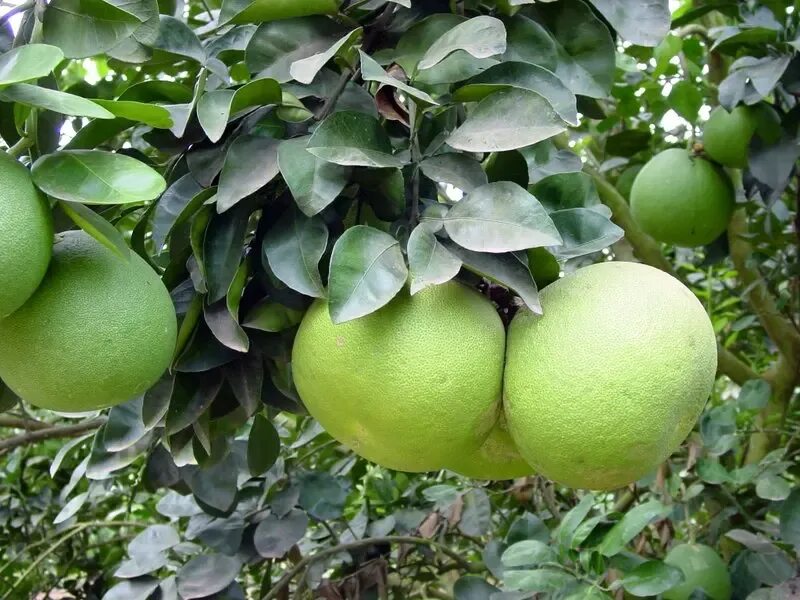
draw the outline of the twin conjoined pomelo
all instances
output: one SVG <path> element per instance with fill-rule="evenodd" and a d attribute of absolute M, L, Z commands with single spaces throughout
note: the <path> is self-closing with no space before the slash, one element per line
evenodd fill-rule
<path fill-rule="evenodd" d="M 579 488 L 610 489 L 628 484 L 648 474 L 677 448 L 690 431 L 711 391 L 716 372 L 716 345 L 713 329 L 700 302 L 678 280 L 658 270 L 641 264 L 616 262 L 586 267 L 551 284 L 541 294 L 543 317 L 521 310 L 506 333 L 491 302 L 456 281 L 426 289 L 411 297 L 405 290 L 384 308 L 363 318 L 334 326 L 324 301 L 316 301 L 303 320 L 293 348 L 293 374 L 299 394 L 311 414 L 337 439 L 365 458 L 396 470 L 421 471 L 447 468 L 474 478 L 505 479 L 537 472 L 563 484 Z"/>

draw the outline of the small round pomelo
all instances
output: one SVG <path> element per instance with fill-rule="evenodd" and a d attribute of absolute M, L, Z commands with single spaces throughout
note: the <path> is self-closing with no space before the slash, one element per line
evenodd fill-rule
<path fill-rule="evenodd" d="M 327 302 L 316 300 L 304 317 L 293 345 L 292 368 L 296 389 L 308 410 L 332 436 L 369 460 L 393 469 L 415 472 L 441 469 L 456 457 L 477 451 L 497 420 L 501 395 L 505 333 L 493 304 L 476 292 L 454 281 L 424 289 L 411 297 L 406 289 L 384 307 L 364 317 L 336 325 L 329 316 Z"/>
<path fill-rule="evenodd" d="M 655 156 L 641 169 L 632 186 L 630 197 L 631 210 L 634 218 L 643 230 L 657 240 L 665 243 L 688 247 L 705 245 L 713 241 L 725 231 L 734 208 L 734 190 L 729 178 L 718 166 L 700 157 L 693 156 L 686 150 L 674 148 L 663 151 Z"/>
<path fill-rule="evenodd" d="M 19 308 L 35 291 L 45 274 L 50 260 L 53 241 L 53 227 L 50 209 L 44 198 L 33 186 L 28 170 L 8 154 L 0 151 L 0 318 L 7 316 Z"/>
<path fill-rule="evenodd" d="M 758 126 L 758 119 L 755 107 L 745 106 L 739 106 L 730 112 L 721 107 L 716 108 L 711 114 L 703 129 L 703 144 L 706 154 L 715 161 L 725 166 L 742 169 L 746 167 L 748 162 L 748 150 L 749 144 Z"/>
<path fill-rule="evenodd" d="M 685 579 L 684 583 L 662 594 L 665 600 L 688 600 L 694 591 L 701 590 L 712 600 L 730 600 L 732 592 L 730 576 L 726 565 L 720 556 L 711 547 L 700 544 L 681 544 L 672 548 L 665 558 L 665 563 L 678 568 L 684 573 Z"/>
<path fill-rule="evenodd" d="M 169 294 L 158 276 L 142 258 L 132 252 L 126 261 L 82 231 L 71 231 L 57 235 L 49 270 L 36 292 L 19 310 L 0 322 L 0 376 L 17 395 L 36 406 L 63 412 L 79 412 L 112 406 L 136 397 L 155 383 L 170 363 L 176 339 L 176 317 Z"/>
<path fill-rule="evenodd" d="M 517 448 L 507 429 L 503 414 L 481 447 L 475 452 L 454 457 L 445 467 L 469 478 L 487 480 L 505 480 L 532 475 L 535 471 L 521 457 Z"/>
<path fill-rule="evenodd" d="M 610 262 L 588 266 L 551 284 L 540 295 L 544 316 L 538 316 L 526 310 L 516 315 L 509 329 L 504 388 L 504 406 L 509 429 L 522 457 L 540 474 L 574 488 L 611 489 L 622 487 L 650 473 L 678 447 L 693 427 L 713 387 L 717 363 L 715 334 L 703 307 L 689 289 L 664 272 L 638 263 Z"/>

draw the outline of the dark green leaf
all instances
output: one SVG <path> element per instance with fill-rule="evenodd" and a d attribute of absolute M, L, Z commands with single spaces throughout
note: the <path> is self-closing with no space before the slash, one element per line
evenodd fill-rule
<path fill-rule="evenodd" d="M 205 93 L 199 100 L 197 106 L 197 116 L 199 121 L 210 141 L 216 142 L 221 138 L 230 119 L 239 112 L 250 107 L 281 103 L 281 92 L 280 87 L 274 79 L 264 78 L 251 81 L 235 90 L 229 89 L 212 90 Z"/>
<path fill-rule="evenodd" d="M 796 547 L 800 547 L 800 489 L 795 489 L 783 503 L 780 512 L 780 534 L 783 541 Z"/>
<path fill-rule="evenodd" d="M 639 597 L 655 596 L 680 584 L 684 581 L 684 575 L 680 569 L 656 560 L 651 560 L 641 564 L 632 571 L 624 576 L 622 583 L 625 590 L 632 595 Z"/>
<path fill-rule="evenodd" d="M 62 210 L 74 223 L 101 243 L 124 259 L 128 259 L 130 252 L 122 234 L 110 223 L 97 213 L 89 208 L 81 204 L 68 202 L 59 203 Z"/>
<path fill-rule="evenodd" d="M 187 600 L 209 596 L 225 589 L 237 576 L 242 565 L 238 558 L 217 554 L 195 556 L 180 569 L 177 574 L 177 586 L 180 596 Z"/>
<path fill-rule="evenodd" d="M 0 99 L 7 102 L 14 102 L 67 115 L 104 119 L 113 119 L 115 115 L 93 101 L 74 95 L 25 83 L 16 83 L 0 89 Z"/>
<path fill-rule="evenodd" d="M 148 527 L 136 536 L 128 545 L 128 552 L 133 557 L 143 557 L 149 554 L 164 552 L 180 543 L 180 537 L 172 526 L 160 524 L 161 525 L 152 525 Z"/>
<path fill-rule="evenodd" d="M 229 147 L 221 172 L 217 194 L 217 209 L 221 214 L 236 205 L 239 201 L 262 188 L 274 178 L 279 173 L 277 156 L 279 141 L 272 138 L 253 135 L 245 135 L 237 138 Z"/>
<path fill-rule="evenodd" d="M 406 84 L 399 80 L 392 77 L 372 58 L 361 50 L 359 50 L 361 65 L 361 70 L 362 78 L 366 81 L 375 81 L 388 86 L 393 87 L 399 90 L 409 97 L 421 102 L 424 105 L 439 105 L 430 95 L 425 92 Z"/>
<path fill-rule="evenodd" d="M 27 44 L 13 49 L 0 55 L 0 85 L 7 85 L 36 79 L 47 76 L 63 59 L 64 55 L 59 47 L 45 44 Z"/>
<path fill-rule="evenodd" d="M 308 84 L 312 83 L 318 73 L 328 62 L 341 53 L 346 53 L 363 33 L 363 29 L 359 28 L 344 35 L 328 48 L 323 51 L 308 57 L 297 60 L 290 65 L 290 75 L 297 81 L 304 84 Z"/>
<path fill-rule="evenodd" d="M 644 46 L 656 46 L 667 34 L 670 28 L 671 15 L 667 0 L 648 0 L 644 2 L 629 3 L 622 0 L 589 0 L 604 16 L 619 33 L 624 38 L 633 44 Z"/>
<path fill-rule="evenodd" d="M 740 391 L 737 400 L 738 407 L 743 410 L 759 410 L 765 407 L 769 401 L 771 394 L 771 388 L 769 383 L 762 379 L 755 379 L 745 382 Z"/>
<path fill-rule="evenodd" d="M 463 502 L 463 506 L 458 527 L 464 534 L 472 536 L 480 536 L 484 535 L 488 532 L 491 525 L 491 516 L 492 508 L 488 496 L 484 490 L 480 488 L 473 488 L 462 496 Z"/>
<path fill-rule="evenodd" d="M 662 518 L 671 510 L 655 499 L 635 507 L 626 513 L 624 517 L 608 532 L 597 549 L 603 556 L 610 557 L 622 551 L 624 546 L 645 528 L 653 519 Z"/>
<path fill-rule="evenodd" d="M 692 123 L 696 122 L 698 118 L 698 113 L 703 104 L 703 95 L 696 83 L 688 81 L 681 81 L 673 85 L 672 89 L 668 97 L 668 101 L 671 108 L 681 116 Z"/>
<path fill-rule="evenodd" d="M 420 163 L 421 170 L 427 177 L 436 182 L 450 184 L 466 193 L 469 193 L 488 182 L 486 174 L 477 160 L 460 153 L 448 153 L 427 158 Z"/>
<path fill-rule="evenodd" d="M 590 208 L 598 213 L 610 216 L 610 211 L 601 203 L 594 183 L 588 174 L 581 172 L 570 172 L 550 175 L 540 180 L 530 190 L 546 208 L 550 212 L 574 208 Z"/>
<path fill-rule="evenodd" d="M 787 480 L 782 477 L 769 475 L 758 479 L 756 486 L 756 493 L 759 498 L 775 501 L 781 501 L 786 499 L 789 495 L 791 491 L 791 486 Z"/>
<path fill-rule="evenodd" d="M 528 570 L 518 570 L 506 571 L 504 575 L 504 584 L 511 589 L 529 592 L 552 592 L 564 589 L 569 584 L 575 581 L 574 577 L 566 572 L 548 568 Z"/>
<path fill-rule="evenodd" d="M 477 576 L 467 575 L 459 578 L 455 583 L 453 588 L 454 600 L 485 600 L 491 597 L 492 594 L 500 590 Z"/>
<path fill-rule="evenodd" d="M 57 199 L 86 204 L 122 204 L 148 201 L 157 197 L 164 191 L 166 184 L 162 176 L 150 167 L 135 159 L 124 155 L 96 150 L 71 150 L 56 152 L 42 157 L 35 162 L 32 168 L 32 175 L 34 182 L 43 192 Z"/>
<path fill-rule="evenodd" d="M 104 429 L 103 444 L 108 451 L 117 452 L 132 446 L 144 436 L 147 430 L 142 419 L 143 398 L 140 397 L 111 408 L 108 415 L 108 420 Z"/>
<path fill-rule="evenodd" d="M 202 64 L 206 62 L 206 54 L 196 34 L 186 23 L 174 17 L 161 14 L 157 39 L 152 43 L 152 47 L 169 53 L 192 59 Z"/>
<path fill-rule="evenodd" d="M 171 128 L 173 125 L 172 117 L 168 109 L 159 105 L 133 101 L 94 99 L 92 101 L 119 118 L 142 123 L 156 128 L 167 129 Z"/>
<path fill-rule="evenodd" d="M 606 141 L 606 152 L 611 155 L 629 157 L 648 147 L 651 139 L 651 135 L 649 131 L 630 129 L 611 136 Z"/>
<path fill-rule="evenodd" d="M 216 302 L 226 297 L 229 288 L 239 267 L 242 257 L 242 249 L 247 230 L 249 215 L 247 211 L 236 209 L 213 217 L 206 230 L 202 248 L 202 258 L 204 266 L 209 296 L 208 302 Z"/>
<path fill-rule="evenodd" d="M 297 479 L 300 490 L 299 505 L 311 515 L 319 519 L 335 519 L 341 516 L 349 489 L 349 483 L 344 479 L 325 472 L 308 472 L 300 474 Z"/>
<path fill-rule="evenodd" d="M 329 284 L 329 308 L 331 317 L 334 323 L 342 323 L 371 313 L 388 303 L 402 288 L 408 276 L 408 272 L 399 243 L 395 238 L 379 230 L 363 225 L 359 225 L 349 229 L 339 238 L 334 246 L 331 258 Z"/>
<path fill-rule="evenodd" d="M 600 251 L 621 239 L 624 235 L 624 231 L 616 225 L 606 216 L 588 208 L 574 208 L 552 212 L 550 216 L 563 240 L 563 244 L 552 250 L 558 259 L 568 259 Z"/>
<path fill-rule="evenodd" d="M 279 332 L 287 329 L 299 324 L 302 319 L 304 312 L 289 308 L 281 304 L 267 301 L 257 305 L 249 312 L 243 325 L 246 327 L 268 332 Z"/>
<path fill-rule="evenodd" d="M 447 143 L 454 148 L 471 152 L 483 152 L 511 150 L 528 146 L 549 138 L 565 130 L 566 125 L 547 100 L 537 93 L 521 89 L 512 88 L 494 92 L 479 102 L 469 114 L 467 120 L 447 139 Z"/>
<path fill-rule="evenodd" d="M 501 20 L 487 16 L 478 16 L 463 22 L 454 27 L 445 33 L 430 46 L 420 60 L 417 69 L 422 70 L 429 69 L 438 64 L 455 51 L 462 50 L 477 58 L 485 58 L 504 53 L 506 49 L 506 30 Z"/>
<path fill-rule="evenodd" d="M 158 201 L 153 211 L 152 224 L 152 232 L 153 242 L 158 252 L 161 250 L 169 235 L 178 222 L 181 215 L 190 202 L 204 190 L 190 174 L 186 174 L 171 184 Z"/>
<path fill-rule="evenodd" d="M 271 422 L 261 414 L 257 414 L 254 419 L 248 440 L 247 453 L 247 462 L 250 473 L 255 477 L 263 474 L 274 464 L 279 455 L 280 449 L 280 439 L 277 432 Z"/>
<path fill-rule="evenodd" d="M 427 222 L 422 222 L 414 229 L 409 237 L 407 250 L 411 281 L 410 291 L 412 295 L 430 285 L 445 283 L 453 278 L 459 272 L 462 262 L 450 253 L 436 238 L 435 231 L 439 225 Z"/>
<path fill-rule="evenodd" d="M 328 230 L 323 220 L 318 217 L 308 218 L 296 210 L 287 210 L 269 231 L 263 241 L 262 252 L 275 276 L 289 287 L 308 296 L 320 298 L 326 295 L 318 268 L 319 262 L 326 249 L 328 240 Z"/>
<path fill-rule="evenodd" d="M 203 504 L 223 513 L 230 511 L 236 502 L 238 469 L 234 453 L 231 452 L 222 460 L 205 468 L 198 468 L 191 476 L 189 484 L 196 499 Z"/>
<path fill-rule="evenodd" d="M 308 524 L 308 518 L 304 512 L 294 509 L 281 518 L 275 515 L 270 515 L 258 524 L 254 534 L 254 544 L 258 553 L 265 558 L 281 558 L 305 535 Z"/>
<path fill-rule="evenodd" d="M 306 148 L 310 137 L 301 137 L 281 142 L 278 151 L 278 166 L 283 177 L 301 211 L 309 217 L 318 213 L 334 201 L 344 188 L 349 179 L 350 169 L 324 160 L 313 155 Z"/>
<path fill-rule="evenodd" d="M 105 593 L 102 600 L 147 600 L 151 595 L 159 586 L 159 579 L 152 577 L 141 577 L 136 579 L 124 581 L 114 586 Z"/>
<path fill-rule="evenodd" d="M 552 220 L 536 198 L 518 185 L 507 181 L 490 183 L 474 190 L 467 197 L 456 204 L 444 217 L 444 226 L 453 241 L 472 251 L 499 253 L 543 246 L 560 245 L 562 240 Z"/>
<path fill-rule="evenodd" d="M 537 540 L 525 540 L 513 544 L 506 549 L 503 553 L 501 559 L 503 566 L 508 568 L 519 567 L 536 567 L 543 563 L 553 562 L 557 559 L 555 553 L 547 544 Z"/>
<path fill-rule="evenodd" d="M 537 540 L 541 542 L 547 542 L 550 538 L 550 533 L 547 527 L 539 517 L 530 513 L 526 513 L 513 521 L 505 538 L 505 543 L 511 545 L 524 540 Z"/>
<path fill-rule="evenodd" d="M 102 427 L 95 436 L 90 458 L 86 471 L 86 478 L 96 480 L 108 479 L 113 472 L 128 466 L 146 451 L 152 439 L 152 434 L 146 435 L 131 446 L 119 452 L 110 452 L 103 445 L 104 431 Z"/>
<path fill-rule="evenodd" d="M 206 411 L 217 396 L 222 385 L 222 381 L 217 373 L 208 373 L 197 379 L 198 386 L 196 390 L 192 392 L 187 391 L 176 385 L 166 417 L 166 433 L 170 435 L 178 432 L 189 426 L 196 421 L 198 417 Z"/>
<path fill-rule="evenodd" d="M 341 111 L 333 114 L 320 124 L 310 139 L 307 146 L 309 152 L 324 160 L 346 166 L 389 167 L 400 167 L 404 163 L 394 155 L 390 139 L 378 120 L 363 113 L 350 111 Z"/>
<path fill-rule="evenodd" d="M 518 13 L 513 18 L 506 20 L 507 38 L 507 51 L 503 57 L 504 61 L 521 61 L 537 65 L 551 71 L 555 70 L 558 60 L 556 43 L 546 30 L 538 23 Z"/>
<path fill-rule="evenodd" d="M 591 510 L 595 501 L 593 494 L 588 494 L 582 497 L 580 502 L 563 517 L 556 534 L 556 540 L 558 541 L 559 547 L 563 550 L 569 549 L 571 545 L 571 541 L 577 529 L 587 516 Z"/>

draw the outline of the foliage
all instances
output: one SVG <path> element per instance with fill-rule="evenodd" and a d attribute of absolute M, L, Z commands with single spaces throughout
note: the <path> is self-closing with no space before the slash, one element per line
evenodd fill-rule
<path fill-rule="evenodd" d="M 34 182 L 51 199 L 59 231 L 77 226 L 117 250 L 129 247 L 159 271 L 172 296 L 181 327 L 172 371 L 143 396 L 101 414 L 79 415 L 77 422 L 26 406 L 0 383 L 0 425 L 10 433 L 0 442 L 0 598 L 18 598 L 59 589 L 84 598 L 303 598 L 450 598 L 604 598 L 623 590 L 631 596 L 655 596 L 681 583 L 682 575 L 662 561 L 671 544 L 691 539 L 714 546 L 728 563 L 736 598 L 788 597 L 795 587 L 800 531 L 795 393 L 800 363 L 796 161 L 800 88 L 798 14 L 786 0 L 704 2 L 685 0 L 670 16 L 666 1 L 560 0 L 271 0 L 86 2 L 30 0 L 0 17 L 0 134 L 10 153 L 32 167 Z M 678 275 L 707 307 L 720 343 L 719 380 L 695 433 L 658 472 L 625 490 L 597 495 L 561 488 L 539 477 L 485 484 L 446 471 L 412 476 L 367 463 L 336 443 L 305 413 L 292 385 L 290 354 L 294 331 L 312 298 L 327 296 L 338 322 L 378 310 L 402 288 L 406 268 L 414 291 L 457 277 L 486 292 L 507 320 L 522 303 L 538 310 L 538 288 L 551 281 L 554 260 L 565 272 L 605 258 L 638 259 Z M 638 228 L 615 184 L 663 148 L 693 144 L 711 107 L 762 103 L 772 105 L 781 121 L 752 139 L 745 172 L 730 171 L 742 190 L 726 236 L 701 249 L 660 246 Z"/>

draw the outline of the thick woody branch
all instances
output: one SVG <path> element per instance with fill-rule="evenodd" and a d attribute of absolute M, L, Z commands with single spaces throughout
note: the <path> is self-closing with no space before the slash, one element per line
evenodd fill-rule
<path fill-rule="evenodd" d="M 100 428 L 106 421 L 107 417 L 97 417 L 97 418 L 71 425 L 55 426 L 42 428 L 5 439 L 0 440 L 0 453 L 6 452 L 18 447 L 39 442 L 44 440 L 58 438 L 77 437 L 87 432 Z"/>
<path fill-rule="evenodd" d="M 0 415 L 0 428 L 24 429 L 23 430 L 33 431 L 50 428 L 53 425 L 37 420 L 18 417 L 10 415 Z"/>
<path fill-rule="evenodd" d="M 746 211 L 738 208 L 734 213 L 730 223 L 728 233 L 731 257 L 738 274 L 745 295 L 757 316 L 762 326 L 780 352 L 792 365 L 796 365 L 800 356 L 800 334 L 790 321 L 779 310 L 774 299 L 758 269 L 752 263 L 753 247 L 746 238 L 748 232 Z"/>
<path fill-rule="evenodd" d="M 718 344 L 718 372 L 726 375 L 734 382 L 739 385 L 743 385 L 747 380 L 755 379 L 759 377 L 758 373 L 728 350 Z"/>

